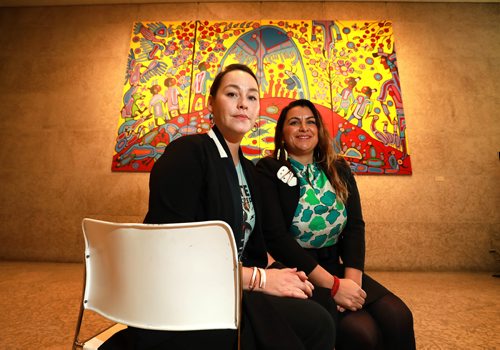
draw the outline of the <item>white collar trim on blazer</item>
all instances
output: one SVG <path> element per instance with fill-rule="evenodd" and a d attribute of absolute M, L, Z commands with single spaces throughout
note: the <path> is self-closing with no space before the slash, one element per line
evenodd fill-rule
<path fill-rule="evenodd" d="M 208 131 L 208 136 L 213 139 L 213 140 L 216 145 L 219 152 L 221 158 L 228 158 L 228 156 L 226 152 L 218 138 L 214 131 L 211 128 L 209 132 Z"/>

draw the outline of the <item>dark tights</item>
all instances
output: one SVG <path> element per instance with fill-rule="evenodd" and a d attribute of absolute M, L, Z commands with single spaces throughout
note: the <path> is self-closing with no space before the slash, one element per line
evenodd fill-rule
<path fill-rule="evenodd" d="M 339 314 L 339 325 L 337 337 L 336 350 L 415 350 L 415 343 L 412 313 L 402 300 L 390 293 L 375 301 L 365 307 L 361 310 L 354 312 L 347 311 Z"/>

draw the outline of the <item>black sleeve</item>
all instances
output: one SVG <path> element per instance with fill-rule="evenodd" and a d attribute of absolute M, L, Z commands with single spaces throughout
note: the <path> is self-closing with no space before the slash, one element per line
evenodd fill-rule
<path fill-rule="evenodd" d="M 199 143 L 196 138 L 185 136 L 170 143 L 163 154 L 154 165 L 150 175 L 149 188 L 149 205 L 148 212 L 143 223 L 154 223 L 152 224 L 187 222 L 198 221 L 197 215 L 202 202 L 200 196 L 203 192 L 203 178 L 204 168 L 202 160 L 203 156 L 202 147 Z"/>
<path fill-rule="evenodd" d="M 363 218 L 360 197 L 356 182 L 353 174 L 351 170 L 347 165 L 343 166 L 338 168 L 339 174 L 346 182 L 349 192 L 346 205 L 347 217 L 347 221 L 346 226 L 341 234 L 339 242 L 340 253 L 345 267 L 352 267 L 364 271 L 365 251 L 365 224 Z"/>
<path fill-rule="evenodd" d="M 274 258 L 289 267 L 296 267 L 308 274 L 319 264 L 299 245 L 289 232 L 288 229 L 291 223 L 287 223 L 283 213 L 282 203 L 278 189 L 279 183 L 276 174 L 280 166 L 276 166 L 276 160 L 269 158 L 264 158 L 258 162 L 257 166 L 258 174 L 258 181 L 261 189 L 261 193 L 263 201 L 263 232 L 265 241 L 269 252 Z M 291 205 L 297 205 L 297 202 Z"/>

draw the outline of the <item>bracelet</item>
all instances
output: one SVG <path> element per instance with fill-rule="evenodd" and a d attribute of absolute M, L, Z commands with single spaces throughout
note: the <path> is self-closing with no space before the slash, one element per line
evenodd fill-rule
<path fill-rule="evenodd" d="M 331 295 L 333 299 L 337 293 L 340 286 L 340 279 L 338 277 L 334 276 L 333 275 L 334 281 L 331 291 Z"/>
<path fill-rule="evenodd" d="M 249 290 L 252 291 L 255 287 L 257 272 L 257 267 L 253 267 L 253 271 L 249 285 Z"/>
<path fill-rule="evenodd" d="M 265 269 L 261 268 L 258 268 L 259 273 L 260 277 L 259 287 L 260 289 L 264 289 L 266 285 L 266 274 Z"/>

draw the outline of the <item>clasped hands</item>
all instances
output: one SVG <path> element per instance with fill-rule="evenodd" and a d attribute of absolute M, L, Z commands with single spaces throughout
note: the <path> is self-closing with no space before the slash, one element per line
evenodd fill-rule
<path fill-rule="evenodd" d="M 350 279 L 346 278 L 340 280 L 340 285 L 338 290 L 334 298 L 335 302 L 337 303 L 337 307 L 340 312 L 344 312 L 346 310 L 356 311 L 362 308 L 366 298 L 367 294 L 357 283 Z"/>
<path fill-rule="evenodd" d="M 314 289 L 313 285 L 308 279 L 307 275 L 302 271 L 298 271 L 297 268 L 286 268 L 282 269 L 266 269 L 267 277 L 267 283 L 266 288 L 262 292 L 272 295 L 284 297 L 291 297 L 305 299 L 311 297 Z M 340 279 L 340 285 L 334 299 L 338 306 L 338 310 L 342 312 L 346 310 L 356 311 L 362 308 L 366 297 L 366 293 L 357 283 L 349 278 Z"/>
<path fill-rule="evenodd" d="M 309 281 L 307 276 L 303 271 L 299 271 L 295 268 L 285 268 L 281 269 L 266 269 L 267 277 L 267 283 L 266 288 L 263 292 L 272 295 L 284 297 L 291 297 L 303 299 L 306 299 L 312 295 L 314 288 L 313 284 Z"/>
<path fill-rule="evenodd" d="M 309 281 L 307 276 L 303 271 L 299 271 L 295 268 L 287 268 L 283 269 L 267 269 L 268 279 L 268 284 L 265 292 L 273 295 L 305 299 L 311 296 L 314 289 L 313 284 Z M 346 310 L 357 311 L 363 307 L 367 294 L 357 283 L 349 278 L 340 279 L 340 285 L 334 299 L 338 306 L 338 311 L 343 312 Z"/>

